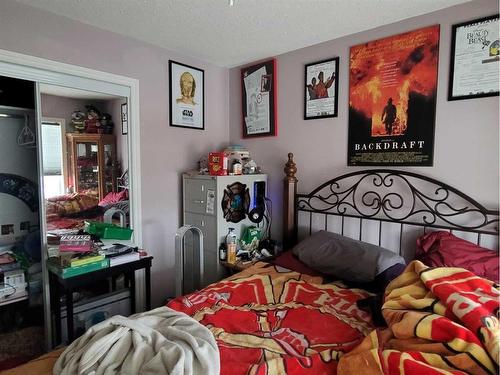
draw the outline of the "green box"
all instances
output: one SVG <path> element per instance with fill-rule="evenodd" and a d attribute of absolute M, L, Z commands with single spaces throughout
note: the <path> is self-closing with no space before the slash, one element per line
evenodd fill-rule
<path fill-rule="evenodd" d="M 92 221 L 85 221 L 85 230 L 87 233 L 95 235 L 102 239 L 109 239 L 130 240 L 133 230 L 129 228 L 120 227 L 114 224 Z"/>

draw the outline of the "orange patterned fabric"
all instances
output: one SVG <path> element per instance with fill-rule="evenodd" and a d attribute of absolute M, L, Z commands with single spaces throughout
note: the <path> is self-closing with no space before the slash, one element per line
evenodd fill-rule
<path fill-rule="evenodd" d="M 46 207 L 48 215 L 54 215 L 61 216 L 78 213 L 95 207 L 98 205 L 98 197 L 91 195 L 82 194 L 78 193 L 73 194 L 50 198 L 46 200 Z"/>
<path fill-rule="evenodd" d="M 321 278 L 284 270 L 266 263 L 258 263 L 250 268 L 229 278 L 211 285 L 201 291 L 172 300 L 168 306 L 192 316 L 210 329 L 216 337 L 220 351 L 221 374 L 335 374 L 338 358 L 359 344 L 364 337 L 373 329 L 369 315 L 356 307 L 356 300 L 370 296 L 363 290 L 347 289 L 340 284 L 323 284 Z"/>
<path fill-rule="evenodd" d="M 498 374 L 498 367 L 500 332 L 498 320 L 499 304 L 499 293 L 498 286 L 461 268 L 430 268 L 415 260 L 406 268 L 405 272 L 392 282 L 387 288 L 382 312 L 390 329 L 374 331 L 356 348 L 339 361 L 339 374 L 361 373 L 366 374 L 378 373 L 393 374 Z"/>

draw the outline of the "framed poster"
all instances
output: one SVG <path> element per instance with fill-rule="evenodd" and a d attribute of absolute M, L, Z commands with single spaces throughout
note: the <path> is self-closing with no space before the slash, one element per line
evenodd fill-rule
<path fill-rule="evenodd" d="M 448 92 L 448 100 L 458 100 L 499 95 L 499 78 L 500 60 L 499 51 L 500 47 L 499 32 L 499 15 L 478 19 L 452 26 L 452 37 L 449 87 Z"/>
<path fill-rule="evenodd" d="M 276 97 L 277 93 L 276 84 L 276 61 L 274 59 L 241 69 L 242 91 L 242 108 L 243 130 L 243 138 L 267 136 L 275 136 L 277 133 L 277 110 Z"/>
<path fill-rule="evenodd" d="M 204 130 L 204 71 L 200 69 L 170 60 L 169 61 L 169 88 L 170 104 L 169 108 L 170 126 Z"/>
<path fill-rule="evenodd" d="M 305 65 L 304 120 L 333 117 L 337 117 L 338 113 L 338 75 L 339 57 Z"/>
<path fill-rule="evenodd" d="M 434 134 L 439 46 L 439 24 L 351 47 L 350 52 L 350 67 L 348 149 L 348 166 L 432 166 L 433 162 Z"/>
<path fill-rule="evenodd" d="M 127 135 L 128 133 L 128 108 L 127 103 L 123 103 L 122 105 L 121 103 L 121 115 L 122 131 L 122 135 Z"/>

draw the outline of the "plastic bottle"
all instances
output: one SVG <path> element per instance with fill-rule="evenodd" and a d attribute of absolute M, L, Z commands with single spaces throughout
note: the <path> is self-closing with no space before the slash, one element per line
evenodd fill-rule
<path fill-rule="evenodd" d="M 236 245 L 237 237 L 234 228 L 229 228 L 228 234 L 226 236 L 227 259 L 227 262 L 232 264 L 236 263 L 237 243 Z"/>

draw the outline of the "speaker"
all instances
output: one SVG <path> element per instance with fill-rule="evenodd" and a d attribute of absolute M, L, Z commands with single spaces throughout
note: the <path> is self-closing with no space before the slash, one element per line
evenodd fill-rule
<path fill-rule="evenodd" d="M 254 203 L 252 210 L 248 211 L 248 217 L 251 222 L 258 224 L 263 220 L 265 209 L 265 191 L 266 185 L 265 181 L 254 181 L 253 193 Z"/>

